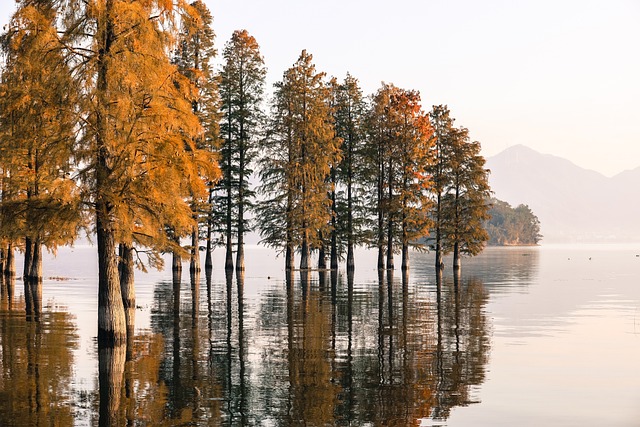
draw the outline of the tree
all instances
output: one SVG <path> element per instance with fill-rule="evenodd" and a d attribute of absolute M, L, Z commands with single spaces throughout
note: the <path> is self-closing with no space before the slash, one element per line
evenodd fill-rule
<path fill-rule="evenodd" d="M 212 152 L 218 148 L 218 141 L 219 129 L 218 124 L 219 116 L 218 109 L 219 101 L 217 84 L 210 63 L 217 53 L 214 47 L 215 34 L 211 26 L 213 19 L 206 5 L 201 0 L 197 0 L 190 5 L 195 13 L 183 16 L 179 35 L 176 54 L 174 59 L 179 71 L 191 82 L 195 90 L 191 97 L 192 111 L 199 119 L 202 130 L 201 134 L 196 137 L 195 144 L 198 149 L 207 150 Z M 213 208 L 211 196 L 205 201 L 193 195 L 191 199 L 191 206 L 195 223 L 191 231 L 190 260 L 190 272 L 200 271 L 199 254 L 199 245 L 200 223 L 204 213 L 204 218 L 207 224 L 206 238 L 207 242 L 206 264 L 211 267 L 211 240 L 210 213 Z M 207 177 L 207 182 L 210 187 L 209 196 L 217 179 L 215 175 Z"/>
<path fill-rule="evenodd" d="M 217 202 L 222 209 L 226 248 L 225 269 L 233 269 L 232 249 L 234 232 L 237 236 L 236 270 L 244 272 L 244 235 L 250 228 L 244 214 L 253 207 L 254 192 L 249 185 L 249 177 L 253 172 L 251 165 L 256 156 L 261 124 L 263 120 L 261 108 L 263 97 L 266 69 L 256 39 L 245 30 L 236 30 L 225 47 L 223 54 L 225 62 L 220 78 L 220 88 L 222 117 L 221 128 L 224 140 L 221 151 L 222 180 L 219 185 L 223 193 Z"/>
<path fill-rule="evenodd" d="M 400 247 L 403 255 L 403 268 L 408 268 L 409 245 L 415 243 L 428 232 L 429 221 L 427 213 L 430 206 L 427 195 L 430 184 L 427 174 L 428 168 L 431 164 L 430 151 L 432 130 L 427 117 L 421 110 L 419 93 L 398 88 L 390 84 L 384 84 L 374 96 L 367 123 L 368 133 L 367 167 L 370 171 L 367 178 L 371 182 L 376 181 L 375 199 L 372 204 L 375 208 L 377 216 L 377 223 L 374 228 L 377 238 L 376 244 L 378 248 L 378 269 L 385 268 L 384 259 L 385 248 L 387 258 L 386 269 L 394 269 L 393 254 Z"/>
<path fill-rule="evenodd" d="M 331 113 L 328 103 L 328 90 L 323 81 L 325 74 L 317 72 L 312 62 L 312 56 L 303 50 L 297 62 L 283 74 L 283 80 L 275 85 L 272 116 L 265 144 L 265 153 L 260 174 L 263 182 L 259 190 L 267 197 L 258 210 L 258 219 L 264 243 L 271 246 L 284 247 L 287 269 L 293 268 L 293 249 L 298 246 L 301 251 L 300 269 L 309 269 L 310 248 L 320 244 L 319 233 L 326 234 L 331 213 L 330 202 L 327 196 L 330 190 L 327 180 L 331 165 L 339 161 L 339 142 L 333 130 Z"/>
<path fill-rule="evenodd" d="M 57 245 L 71 243 L 76 236 L 81 224 L 78 189 L 71 179 L 76 120 L 74 108 L 77 91 L 71 77 L 71 73 L 63 57 L 56 26 L 57 7 L 54 1 L 21 2 L 2 37 L 2 44 L 5 60 L 0 87 L 0 162 L 3 172 L 1 235 L 9 242 L 24 240 L 24 277 L 27 315 L 39 314 L 39 307 L 30 303 L 41 300 L 42 262 L 42 245 L 55 249 Z"/>
<path fill-rule="evenodd" d="M 520 205 L 515 208 L 503 201 L 494 198 L 489 201 L 490 209 L 488 213 L 489 218 L 485 223 L 485 227 L 489 235 L 489 245 L 536 245 L 542 237 L 540 234 L 540 223 L 537 217 L 527 205 Z"/>
<path fill-rule="evenodd" d="M 443 253 L 453 252 L 453 269 L 460 269 L 460 255 L 474 256 L 481 252 L 486 242 L 489 238 L 483 223 L 489 218 L 488 212 L 489 206 L 486 202 L 491 193 L 488 181 L 489 170 L 484 168 L 485 160 L 480 154 L 481 147 L 479 141 L 470 142 L 467 128 L 455 128 L 450 132 L 450 149 L 449 163 L 447 168 L 450 174 L 449 181 L 442 203 L 442 210 L 444 218 L 442 233 Z"/>
<path fill-rule="evenodd" d="M 433 161 L 431 169 L 433 205 L 432 213 L 435 256 L 435 265 L 437 270 L 441 270 L 443 267 L 442 233 L 443 223 L 445 219 L 443 211 L 443 198 L 446 191 L 448 180 L 448 148 L 450 144 L 450 136 L 453 126 L 453 120 L 449 115 L 448 106 L 438 105 L 433 107 L 430 113 L 430 117 L 434 133 L 434 142 L 432 146 L 432 155 Z"/>
<path fill-rule="evenodd" d="M 207 192 L 200 172 L 210 171 L 214 161 L 209 153 L 198 148 L 195 142 L 202 133 L 198 117 L 193 113 L 192 102 L 197 92 L 191 81 L 179 73 L 168 57 L 177 17 L 197 16 L 197 11 L 182 1 L 170 2 L 155 0 L 142 2 L 118 0 L 70 2 L 67 6 L 67 34 L 75 40 L 65 41 L 74 62 L 76 74 L 83 84 L 83 99 L 82 178 L 87 187 L 88 201 L 93 208 L 98 247 L 99 301 L 98 342 L 118 344 L 126 339 L 125 319 L 117 266 L 116 242 L 130 243 L 134 241 L 157 250 L 170 248 L 172 244 L 165 233 L 165 225 L 175 229 L 191 229 L 194 222 L 188 198 L 201 196 Z"/>
<path fill-rule="evenodd" d="M 343 83 L 334 85 L 334 124 L 336 136 L 342 141 L 341 149 L 342 158 L 339 164 L 332 171 L 332 204 L 333 208 L 331 242 L 331 269 L 337 269 L 337 261 L 339 254 L 343 253 L 342 247 L 346 240 L 347 252 L 347 269 L 352 271 L 355 267 L 354 258 L 354 248 L 362 239 L 363 229 L 363 186 L 359 174 L 360 169 L 359 165 L 363 155 L 365 109 L 366 105 L 357 80 L 348 73 Z"/>

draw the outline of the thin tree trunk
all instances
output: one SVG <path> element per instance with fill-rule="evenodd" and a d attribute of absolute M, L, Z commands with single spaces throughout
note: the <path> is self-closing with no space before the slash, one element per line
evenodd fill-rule
<path fill-rule="evenodd" d="M 337 181 L 335 168 L 332 168 L 331 171 L 332 179 L 334 187 L 331 193 L 332 209 L 333 213 L 331 221 L 332 221 L 331 242 L 330 267 L 333 271 L 338 269 L 338 256 L 337 233 L 337 216 L 336 195 L 335 186 Z"/>
<path fill-rule="evenodd" d="M 30 270 L 25 278 L 23 278 L 25 285 L 25 289 L 29 286 L 30 308 L 27 304 L 27 318 L 34 321 L 39 322 L 41 318 L 42 310 L 42 283 L 43 279 L 42 274 L 42 242 L 37 238 L 31 242 L 31 255 Z"/>
<path fill-rule="evenodd" d="M 454 245 L 453 254 L 453 265 L 454 271 L 462 269 L 461 268 L 461 262 L 459 250 L 459 243 L 455 241 Z"/>
<path fill-rule="evenodd" d="M 244 216 L 245 206 L 244 193 L 245 167 L 246 169 L 245 160 L 246 148 L 244 132 L 244 115 L 240 115 L 240 136 L 238 182 L 238 209 L 237 228 L 238 236 L 236 260 L 236 271 L 240 272 L 245 270 L 244 257 L 244 235 L 245 231 L 244 224 Z M 241 80 L 241 93 L 243 90 Z"/>
<path fill-rule="evenodd" d="M 191 238 L 190 266 L 190 272 L 200 272 L 201 270 L 200 264 L 199 249 L 199 229 L 197 224 L 193 228 Z"/>
<path fill-rule="evenodd" d="M 318 269 L 322 270 L 326 270 L 327 265 L 326 262 L 326 254 L 324 242 L 324 237 L 322 232 L 319 232 L 319 239 L 321 243 L 318 252 L 319 252 L 318 257 Z M 333 256 L 333 245 L 331 249 Z"/>
<path fill-rule="evenodd" d="M 135 288 L 134 273 L 133 248 L 131 244 L 125 244 L 121 243 L 119 246 L 119 273 L 121 292 L 125 314 L 125 318 L 127 333 L 130 342 L 134 334 L 135 320 Z"/>
<path fill-rule="evenodd" d="M 309 232 L 305 229 L 306 225 L 303 225 L 303 236 L 301 249 L 301 253 L 300 270 L 309 270 L 309 264 L 310 250 L 308 242 L 308 238 L 307 233 Z"/>
<path fill-rule="evenodd" d="M 4 275 L 10 277 L 15 277 L 16 273 L 14 251 L 13 244 L 9 243 L 7 247 L 6 258 L 5 264 Z"/>
<path fill-rule="evenodd" d="M 212 243 L 212 215 L 211 211 L 213 208 L 213 190 L 211 187 L 209 190 L 208 206 L 209 212 L 207 218 L 206 244 L 205 265 L 205 271 L 211 272 L 213 268 L 212 257 L 213 246 Z"/>
<path fill-rule="evenodd" d="M 406 215 L 405 211 L 406 207 L 403 209 L 402 230 L 402 263 L 401 267 L 402 271 L 407 271 L 409 268 L 409 243 L 407 233 L 407 226 Z"/>
<path fill-rule="evenodd" d="M 31 272 L 32 257 L 34 244 L 33 245 L 33 240 L 29 237 L 25 237 L 24 265 L 23 266 L 23 278 L 26 282 L 26 279 L 30 278 Z"/>
<path fill-rule="evenodd" d="M 353 218 L 352 182 L 352 152 L 351 154 L 352 149 L 350 147 L 349 152 L 349 156 L 347 192 L 347 231 L 348 235 L 347 250 L 347 271 L 355 269 L 354 254 L 354 241 Z"/>

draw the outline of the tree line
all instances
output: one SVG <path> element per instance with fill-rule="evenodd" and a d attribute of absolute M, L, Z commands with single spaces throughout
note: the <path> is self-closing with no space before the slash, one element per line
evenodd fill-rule
<path fill-rule="evenodd" d="M 484 226 L 489 236 L 488 244 L 498 246 L 521 245 L 537 245 L 542 237 L 540 233 L 540 223 L 537 217 L 527 205 L 521 204 L 514 208 L 506 202 L 493 198 L 490 203 L 489 218 Z"/>
<path fill-rule="evenodd" d="M 438 269 L 442 268 L 442 254 L 454 253 L 454 267 L 459 268 L 461 254 L 476 255 L 489 238 L 482 224 L 488 217 L 488 175 L 478 142 L 471 141 L 467 128 L 456 127 L 446 105 L 424 111 L 419 92 L 384 83 L 374 94 L 365 97 L 356 78 L 349 74 L 341 81 L 315 69 L 312 55 L 305 50 L 276 84 L 264 109 L 266 66 L 256 39 L 245 30 L 236 31 L 222 49 L 223 68 L 215 71 L 211 62 L 217 54 L 211 15 L 203 1 L 165 0 L 21 0 L 0 39 L 3 57 L 0 86 L 0 230 L 3 270 L 14 274 L 13 253 L 17 248 L 24 252 L 25 295 L 35 301 L 41 298 L 42 250 L 73 243 L 83 231 L 95 236 L 98 251 L 99 341 L 118 343 L 125 339 L 135 313 L 133 267 L 162 266 L 162 253 L 174 253 L 173 270 L 181 270 L 182 257 L 189 257 L 191 272 L 200 271 L 199 254 L 202 238 L 205 242 L 205 267 L 211 268 L 211 252 L 217 244 L 226 247 L 225 270 L 244 271 L 244 235 L 254 229 L 260 232 L 263 243 L 284 252 L 287 271 L 295 269 L 295 253 L 300 255 L 299 269 L 311 269 L 311 252 L 318 253 L 318 268 L 336 268 L 345 257 L 348 271 L 354 271 L 354 246 L 377 248 L 379 269 L 394 269 L 394 254 L 400 253 L 403 270 L 409 267 L 409 247 L 425 248 L 424 239 L 432 234 Z M 250 179 L 260 177 L 256 187 Z"/>

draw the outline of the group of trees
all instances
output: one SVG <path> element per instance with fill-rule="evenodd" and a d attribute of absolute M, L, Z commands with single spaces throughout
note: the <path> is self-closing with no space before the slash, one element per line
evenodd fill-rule
<path fill-rule="evenodd" d="M 371 97 L 364 97 L 356 79 L 348 75 L 342 83 L 317 71 L 308 52 L 303 51 L 296 63 L 284 73 L 282 80 L 275 85 L 275 91 L 262 145 L 259 192 L 265 199 L 257 207 L 256 221 L 264 242 L 284 251 L 287 269 L 293 268 L 296 249 L 300 252 L 300 270 L 309 269 L 310 250 L 318 252 L 318 269 L 326 268 L 326 255 L 330 256 L 330 268 L 335 269 L 346 252 L 347 270 L 354 269 L 353 249 L 357 244 L 378 249 L 378 269 L 394 269 L 394 253 L 402 253 L 402 269 L 409 268 L 409 247 L 425 248 L 433 237 L 438 269 L 442 267 L 441 255 L 454 253 L 454 267 L 459 267 L 461 254 L 475 255 L 481 250 L 488 237 L 482 225 L 487 218 L 489 190 L 488 175 L 478 142 L 470 141 L 467 129 L 455 127 L 446 106 L 435 106 L 429 114 L 423 110 L 419 93 L 384 83 Z"/>
<path fill-rule="evenodd" d="M 203 2 L 106 0 L 22 0 L 1 38 L 3 63 L 0 85 L 0 172 L 1 178 L 0 229 L 2 260 L 10 274 L 14 247 L 25 251 L 25 292 L 38 296 L 42 278 L 42 246 L 52 249 L 73 242 L 83 229 L 96 236 L 99 266 L 99 340 L 119 343 L 133 323 L 135 301 L 132 272 L 135 262 L 144 269 L 142 253 L 153 266 L 161 265 L 161 253 L 174 252 L 174 269 L 181 269 L 181 256 L 190 254 L 190 271 L 199 272 L 200 238 L 206 239 L 206 267 L 211 267 L 211 252 L 216 244 L 226 245 L 226 270 L 236 269 L 244 271 L 244 234 L 251 230 L 250 215 L 267 245 L 283 250 L 288 271 L 294 268 L 294 252 L 301 253 L 300 269 L 309 270 L 311 251 L 318 252 L 319 268 L 325 268 L 328 253 L 332 270 L 346 254 L 348 271 L 354 270 L 353 248 L 361 244 L 378 249 L 378 267 L 392 269 L 394 253 L 402 252 L 402 269 L 409 268 L 409 246 L 423 246 L 432 231 L 439 269 L 442 253 L 453 252 L 457 268 L 460 254 L 476 254 L 488 238 L 481 225 L 487 217 L 488 175 L 478 142 L 470 142 L 467 129 L 454 127 L 446 106 L 436 106 L 429 114 L 423 110 L 418 92 L 385 84 L 372 96 L 364 97 L 356 79 L 349 75 L 341 82 L 318 71 L 306 50 L 275 86 L 269 115 L 262 111 L 266 70 L 257 41 L 245 31 L 236 31 L 223 50 L 223 68 L 216 73 L 211 66 L 215 54 L 212 17 Z M 255 166 L 259 166 L 260 185 L 250 185 Z"/>
<path fill-rule="evenodd" d="M 489 238 L 488 244 L 497 246 L 520 245 L 536 245 L 542 237 L 540 233 L 540 223 L 537 217 L 527 205 L 521 204 L 514 208 L 506 202 L 494 198 L 491 201 L 491 208 L 489 212 L 489 218 L 485 224 L 485 228 L 488 232 Z"/>

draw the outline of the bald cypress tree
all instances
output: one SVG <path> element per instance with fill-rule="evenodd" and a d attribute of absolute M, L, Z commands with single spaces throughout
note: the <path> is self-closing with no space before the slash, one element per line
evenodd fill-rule
<path fill-rule="evenodd" d="M 58 13 L 56 1 L 21 2 L 2 36 L 2 45 L 5 60 L 0 83 L 0 164 L 4 174 L 0 228 L 3 238 L 10 242 L 24 240 L 24 278 L 27 315 L 38 315 L 41 302 L 42 262 L 42 245 L 52 248 L 73 241 L 81 224 L 78 189 L 71 178 L 76 119 L 75 111 L 77 90 L 63 55 L 56 24 Z"/>
<path fill-rule="evenodd" d="M 66 2 L 66 44 L 75 72 L 83 85 L 83 98 L 80 104 L 84 123 L 80 154 L 83 167 L 81 174 L 94 215 L 98 247 L 98 305 L 98 337 L 100 342 L 120 343 L 126 339 L 125 318 L 117 266 L 116 243 L 136 241 L 157 250 L 171 248 L 172 242 L 166 237 L 165 226 L 175 229 L 192 229 L 194 221 L 189 201 L 191 197 L 200 197 L 207 191 L 201 173 L 210 171 L 213 160 L 207 152 L 198 148 L 196 142 L 203 131 L 197 116 L 193 111 L 192 102 L 197 91 L 192 82 L 180 74 L 168 55 L 175 49 L 176 18 L 197 14 L 195 10 L 184 2 L 105 0 L 77 1 Z"/>
<path fill-rule="evenodd" d="M 220 77 L 220 87 L 222 119 L 221 124 L 221 135 L 223 139 L 221 150 L 221 159 L 222 177 L 219 187 L 221 194 L 217 199 L 219 208 L 219 223 L 223 224 L 223 232 L 225 233 L 226 255 L 225 267 L 229 269 L 233 268 L 232 250 L 234 237 L 237 236 L 236 270 L 244 271 L 244 235 L 250 228 L 245 214 L 253 208 L 254 193 L 249 184 L 249 178 L 253 172 L 252 165 L 258 152 L 258 145 L 264 120 L 261 105 L 263 97 L 266 68 L 256 39 L 245 30 L 236 30 L 224 48 L 223 55 L 225 61 Z"/>
<path fill-rule="evenodd" d="M 327 179 L 331 166 L 339 161 L 339 141 L 334 134 L 331 112 L 328 101 L 329 95 L 324 79 L 324 73 L 317 72 L 310 53 L 303 51 L 296 63 L 284 73 L 282 82 L 276 82 L 271 121 L 268 130 L 261 170 L 262 184 L 260 191 L 267 197 L 259 209 L 257 216 L 264 242 L 269 245 L 284 248 L 287 269 L 293 268 L 293 252 L 296 247 L 301 251 L 300 269 L 305 270 L 309 268 L 310 247 L 319 246 L 321 234 L 327 235 L 331 212 L 331 204 L 327 194 L 331 191 Z"/>
<path fill-rule="evenodd" d="M 364 225 L 364 186 L 362 182 L 362 173 L 363 147 L 365 139 L 365 128 L 364 124 L 366 108 L 366 104 L 357 79 L 348 74 L 343 82 L 334 86 L 334 124 L 336 136 L 341 140 L 341 159 L 338 165 L 333 170 L 332 204 L 333 208 L 331 238 L 331 269 L 337 269 L 339 255 L 343 253 L 346 244 L 346 255 L 347 269 L 352 271 L 355 267 L 354 256 L 354 247 L 363 241 Z"/>
<path fill-rule="evenodd" d="M 444 196 L 442 200 L 442 208 L 444 219 L 442 230 L 443 253 L 453 253 L 453 269 L 461 269 L 461 255 L 473 256 L 481 252 L 489 238 L 488 234 L 485 228 L 485 222 L 489 217 L 489 198 L 491 193 L 488 181 L 489 171 L 484 168 L 485 160 L 480 153 L 481 147 L 478 141 L 470 141 L 467 128 L 453 128 L 450 135 L 449 176 L 449 182 Z"/>
<path fill-rule="evenodd" d="M 179 70 L 192 84 L 194 91 L 190 96 L 192 111 L 198 118 L 202 129 L 200 134 L 196 137 L 195 144 L 198 149 L 213 152 L 219 150 L 219 99 L 217 83 L 211 63 L 216 54 L 214 46 L 215 34 L 212 28 L 212 16 L 206 5 L 200 0 L 191 3 L 191 13 L 183 15 L 174 60 Z M 211 267 L 211 239 L 210 214 L 213 209 L 211 197 L 203 198 L 192 194 L 191 201 L 191 206 L 195 223 L 190 231 L 190 272 L 200 271 L 199 248 L 200 226 L 205 224 L 207 245 L 206 264 Z M 217 176 L 213 175 L 205 177 L 210 194 L 216 182 Z"/>

